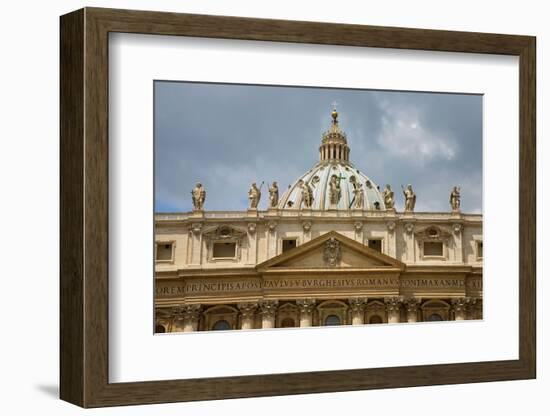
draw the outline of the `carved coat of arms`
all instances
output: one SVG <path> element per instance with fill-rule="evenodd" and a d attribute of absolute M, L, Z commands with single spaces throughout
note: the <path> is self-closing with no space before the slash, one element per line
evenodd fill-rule
<path fill-rule="evenodd" d="M 341 258 L 341 251 L 340 242 L 333 237 L 326 241 L 323 256 L 324 261 L 330 266 L 336 266 L 340 262 Z"/>

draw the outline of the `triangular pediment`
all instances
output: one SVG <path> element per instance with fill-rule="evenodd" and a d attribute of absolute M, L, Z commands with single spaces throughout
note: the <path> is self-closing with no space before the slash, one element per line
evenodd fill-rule
<path fill-rule="evenodd" d="M 289 269 L 340 269 L 351 268 L 356 269 L 397 268 L 404 271 L 404 264 L 396 259 L 381 253 L 336 232 L 332 231 L 311 241 L 258 265 L 258 270 Z"/>

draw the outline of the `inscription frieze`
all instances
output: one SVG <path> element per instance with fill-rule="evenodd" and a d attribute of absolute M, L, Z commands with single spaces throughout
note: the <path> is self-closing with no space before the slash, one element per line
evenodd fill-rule
<path fill-rule="evenodd" d="M 283 278 L 279 277 L 262 279 L 256 278 L 235 280 L 217 279 L 206 279 L 202 280 L 194 279 L 183 282 L 157 282 L 156 291 L 156 297 L 164 298 L 199 295 L 273 291 L 318 289 L 323 290 L 331 289 L 338 290 L 353 289 L 353 288 L 370 290 L 385 289 L 400 289 L 406 291 L 447 289 L 461 291 L 467 289 L 471 291 L 481 290 L 481 280 L 465 280 L 461 278 L 406 278 L 394 276 L 341 276 L 339 277 Z"/>
<path fill-rule="evenodd" d="M 283 278 L 235 280 L 231 281 L 216 280 L 206 281 L 190 281 L 182 283 L 161 283 L 157 282 L 156 293 L 157 297 L 173 297 L 199 294 L 260 291 L 265 290 L 304 289 L 336 289 L 357 288 L 380 289 L 397 288 L 400 280 L 396 277 L 381 276 L 379 277 L 356 277 L 314 278 L 299 278 L 287 279 Z"/>

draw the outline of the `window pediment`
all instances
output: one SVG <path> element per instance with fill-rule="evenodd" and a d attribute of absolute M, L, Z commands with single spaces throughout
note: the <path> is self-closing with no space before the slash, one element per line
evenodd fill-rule
<path fill-rule="evenodd" d="M 246 235 L 246 231 L 233 227 L 225 225 L 221 225 L 208 230 L 203 233 L 203 237 L 209 240 L 216 241 L 236 241 L 241 239 Z"/>
<path fill-rule="evenodd" d="M 247 235 L 246 231 L 225 225 L 221 225 L 205 231 L 202 236 L 205 240 L 207 251 L 207 259 L 209 262 L 226 261 L 231 261 L 235 262 L 240 260 L 241 256 L 241 248 L 243 244 L 242 239 Z"/>
<path fill-rule="evenodd" d="M 443 241 L 448 239 L 453 235 L 449 231 L 441 227 L 437 226 L 429 226 L 418 229 L 414 234 L 417 240 L 426 240 Z"/>

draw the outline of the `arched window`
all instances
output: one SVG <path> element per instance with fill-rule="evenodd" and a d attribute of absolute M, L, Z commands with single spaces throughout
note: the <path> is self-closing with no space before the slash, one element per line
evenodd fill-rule
<path fill-rule="evenodd" d="M 436 313 L 432 313 L 428 318 L 428 321 L 443 321 L 443 320 L 442 316 Z"/>
<path fill-rule="evenodd" d="M 325 326 L 340 325 L 341 325 L 341 321 L 339 317 L 336 315 L 330 315 L 325 318 Z"/>
<path fill-rule="evenodd" d="M 159 324 L 155 326 L 155 333 L 165 333 L 166 331 L 165 327 L 162 325 Z"/>
<path fill-rule="evenodd" d="M 286 318 L 282 320 L 281 325 L 282 328 L 295 327 L 295 323 L 293 319 L 291 318 Z"/>
<path fill-rule="evenodd" d="M 372 315 L 369 320 L 369 324 L 379 324 L 383 323 L 382 318 L 378 315 Z"/>
<path fill-rule="evenodd" d="M 212 330 L 230 330 L 231 328 L 231 326 L 228 321 L 224 320 L 219 320 L 213 325 Z"/>

